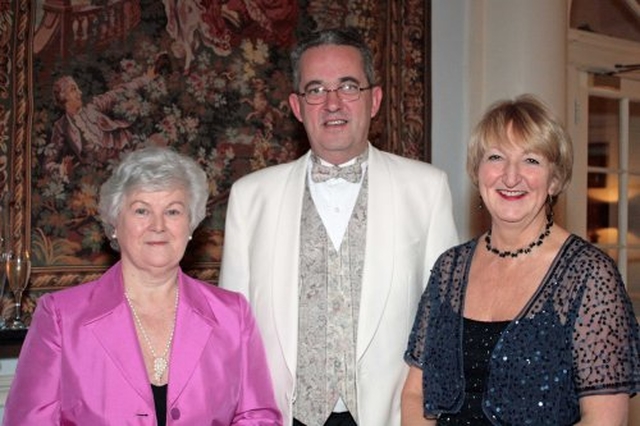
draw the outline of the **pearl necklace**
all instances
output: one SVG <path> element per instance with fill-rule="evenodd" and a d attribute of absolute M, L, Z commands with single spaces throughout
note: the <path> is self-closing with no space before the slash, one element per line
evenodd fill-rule
<path fill-rule="evenodd" d="M 528 254 L 536 247 L 542 245 L 545 239 L 550 233 L 550 229 L 553 224 L 553 216 L 549 215 L 547 218 L 547 222 L 544 230 L 540 235 L 536 241 L 532 242 L 527 246 L 519 249 L 515 251 L 501 251 L 497 249 L 491 245 L 491 237 L 492 231 L 490 228 L 485 237 L 486 249 L 490 252 L 497 255 L 502 258 L 508 257 L 515 258 L 522 254 Z"/>
<path fill-rule="evenodd" d="M 173 326 L 168 340 L 165 347 L 164 353 L 160 356 L 157 355 L 154 349 L 148 334 L 142 324 L 140 317 L 139 317 L 127 292 L 125 290 L 125 296 L 136 323 L 141 332 L 141 333 L 149 348 L 153 359 L 153 374 L 155 383 L 159 384 L 162 377 L 168 366 L 168 357 L 174 334 L 179 296 L 179 289 L 176 287 L 174 310 L 174 315 Z"/>

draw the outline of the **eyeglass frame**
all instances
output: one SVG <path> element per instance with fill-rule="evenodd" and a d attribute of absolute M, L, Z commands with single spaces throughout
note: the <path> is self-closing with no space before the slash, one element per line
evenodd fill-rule
<path fill-rule="evenodd" d="M 360 99 L 362 91 L 364 91 L 373 89 L 376 85 L 372 84 L 366 87 L 362 87 L 357 83 L 353 81 L 342 81 L 337 87 L 330 89 L 325 86 L 320 84 L 302 92 L 294 92 L 297 96 L 304 98 L 306 103 L 309 105 L 320 105 L 326 102 L 330 93 L 335 92 L 340 100 L 346 102 L 354 102 Z M 353 96 L 358 95 L 352 99 L 346 99 L 342 97 L 346 95 L 340 89 L 344 90 L 345 86 L 356 86 L 358 91 L 353 93 Z M 322 91 L 322 98 L 317 100 L 319 102 L 310 102 L 309 97 L 309 91 L 313 89 Z M 319 94 L 311 96 L 320 96 Z M 347 96 L 352 96 L 348 94 Z"/>

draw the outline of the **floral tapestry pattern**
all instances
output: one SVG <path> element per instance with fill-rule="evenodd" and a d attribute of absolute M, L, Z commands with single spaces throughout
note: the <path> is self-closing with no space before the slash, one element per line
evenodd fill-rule
<path fill-rule="evenodd" d="M 250 172 L 299 157 L 308 147 L 302 127 L 292 116 L 287 99 L 291 90 L 288 51 L 303 32 L 338 25 L 352 25 L 361 29 L 374 49 L 379 81 L 385 91 L 382 112 L 373 122 L 372 142 L 386 151 L 429 161 L 428 1 L 237 0 L 0 0 L 0 186 L 2 190 L 0 228 L 7 247 L 30 247 L 33 263 L 30 298 L 23 306 L 28 315 L 40 293 L 94 279 L 118 258 L 110 248 L 96 214 L 99 189 L 123 153 L 149 144 L 168 145 L 193 157 L 208 172 L 210 197 L 207 217 L 195 234 L 183 262 L 186 271 L 215 284 L 222 250 L 227 195 L 234 180 Z"/>

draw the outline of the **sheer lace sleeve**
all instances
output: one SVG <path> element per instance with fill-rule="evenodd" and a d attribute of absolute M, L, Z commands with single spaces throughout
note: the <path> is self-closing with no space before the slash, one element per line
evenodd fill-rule
<path fill-rule="evenodd" d="M 584 251 L 579 262 L 575 262 L 569 273 L 581 282 L 582 297 L 577 298 L 580 302 L 579 306 L 574 306 L 577 312 L 573 334 L 573 358 L 575 373 L 576 388 L 580 396 L 598 393 L 615 393 L 619 392 L 634 393 L 640 389 L 640 337 L 638 325 L 631 303 L 617 268 L 612 259 L 598 249 L 592 247 Z"/>
<path fill-rule="evenodd" d="M 423 369 L 423 364 L 424 360 L 423 356 L 424 350 L 424 345 L 428 322 L 429 302 L 429 297 L 428 293 L 430 288 L 434 286 L 434 272 L 437 268 L 437 263 L 432 273 L 427 287 L 423 293 L 421 298 L 410 335 L 407 349 L 405 353 L 405 361 L 410 365 Z"/>
<path fill-rule="evenodd" d="M 411 365 L 424 369 L 424 360 L 426 356 L 444 357 L 448 363 L 455 363 L 458 348 L 456 336 L 460 333 L 462 296 L 467 276 L 470 261 L 476 242 L 473 240 L 446 251 L 438 258 L 431 272 L 428 284 L 421 298 L 409 339 L 408 347 L 405 353 L 405 361 Z M 427 333 L 430 337 L 427 343 Z"/>

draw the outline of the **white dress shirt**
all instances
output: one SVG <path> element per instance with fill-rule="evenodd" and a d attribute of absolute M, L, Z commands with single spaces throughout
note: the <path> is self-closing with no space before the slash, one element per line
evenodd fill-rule
<path fill-rule="evenodd" d="M 341 178 L 333 178 L 323 182 L 314 182 L 311 177 L 311 169 L 312 163 L 309 159 L 308 168 L 308 180 L 310 193 L 317 210 L 332 243 L 337 252 L 339 250 L 355 205 L 366 172 L 367 162 L 362 163 L 363 174 L 359 182 L 353 183 L 347 181 Z M 352 164 L 357 160 L 354 158 L 349 161 L 338 166 L 341 167 L 347 166 Z M 318 157 L 321 163 L 330 166 L 332 165 Z"/>

